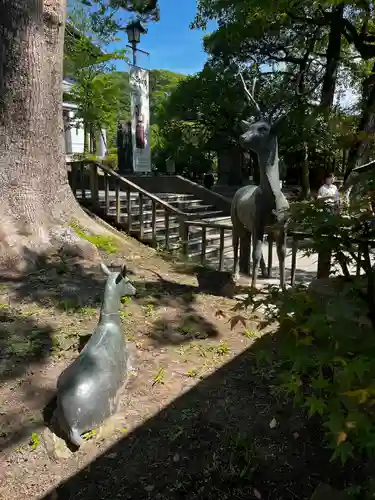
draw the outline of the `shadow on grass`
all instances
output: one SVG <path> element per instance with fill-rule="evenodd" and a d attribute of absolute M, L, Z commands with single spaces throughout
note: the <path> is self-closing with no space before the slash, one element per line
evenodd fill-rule
<path fill-rule="evenodd" d="M 248 293 L 251 281 L 251 277 L 241 273 L 239 281 L 233 287 L 232 278 L 233 259 L 224 260 L 224 267 L 229 270 L 220 271 L 208 266 L 197 265 L 196 263 L 187 261 L 181 262 L 177 261 L 171 262 L 174 272 L 183 275 L 195 276 L 202 290 L 206 290 L 213 295 L 224 296 L 242 295 Z M 299 267 L 297 262 L 295 277 L 295 283 L 300 284 L 309 284 L 316 276 L 316 271 L 309 271 Z M 263 278 L 261 274 L 258 275 L 258 285 L 269 285 L 272 280 L 277 280 L 279 273 L 279 268 L 275 265 L 272 269 L 272 275 L 271 279 L 267 278 Z M 291 269 L 286 266 L 286 283 L 290 285 L 291 273 Z"/>
<path fill-rule="evenodd" d="M 14 299 L 26 303 L 34 303 L 42 307 L 53 307 L 63 312 L 80 307 L 97 306 L 100 302 L 104 290 L 105 276 L 101 271 L 99 265 L 97 270 L 92 268 L 85 267 L 74 259 L 64 259 L 57 255 L 39 257 L 39 264 L 37 268 L 26 269 L 21 277 L 5 277 L 0 280 L 5 285 L 11 285 Z"/>
<path fill-rule="evenodd" d="M 21 416 L 20 408 L 35 409 L 35 405 L 29 403 L 39 401 L 39 407 L 43 406 L 48 398 L 52 397 L 52 392 L 33 385 L 34 397 L 27 393 L 32 374 L 48 363 L 54 355 L 68 349 L 73 356 L 78 354 L 90 337 L 92 332 L 87 325 L 94 328 L 98 319 L 97 309 L 101 303 L 106 277 L 100 268 L 85 267 L 73 259 L 64 259 L 57 255 L 52 256 L 38 255 L 38 268 L 26 269 L 21 276 L 0 275 L 0 391 L 1 396 L 12 390 L 17 396 L 15 404 L 5 398 L 2 408 L 4 424 L 1 429 L 0 448 L 5 449 L 32 433 L 42 422 L 39 416 L 31 422 Z M 166 345 L 189 341 L 193 332 L 198 338 L 218 336 L 216 328 L 193 308 L 199 288 L 168 281 L 159 276 L 156 282 L 137 282 L 138 297 L 134 301 L 143 308 L 160 307 L 176 307 L 180 312 L 179 318 L 168 322 L 169 330 L 163 326 L 162 320 L 154 325 L 152 337 L 156 344 Z M 57 368 L 51 377 L 57 378 L 62 368 Z M 173 335 L 172 329 L 180 332 L 179 338 Z M 108 266 L 115 270 L 121 266 L 112 266 Z M 135 274 L 130 270 L 130 280 Z M 67 341 L 66 348 L 61 342 Z M 166 331 L 171 332 L 170 336 L 166 335 Z"/>
<path fill-rule="evenodd" d="M 362 473 L 355 468 L 351 470 L 328 462 L 331 454 L 323 445 L 320 426 L 294 410 L 289 402 L 278 399 L 271 387 L 276 384 L 274 368 L 260 369 L 256 362 L 264 351 L 279 352 L 276 338 L 265 335 L 244 352 L 203 380 L 164 409 L 114 445 L 84 469 L 58 487 L 56 496 L 46 495 L 43 499 L 131 499 L 138 498 L 206 500 L 245 499 L 257 498 L 268 500 L 308 500 L 319 481 L 328 482 L 340 488 Z M 47 276 L 51 273 L 59 292 L 74 283 L 74 296 L 94 301 L 97 293 L 103 286 L 105 279 L 78 267 L 55 275 L 57 263 L 48 262 L 39 273 L 28 275 L 24 282 L 16 282 L 15 295 L 24 300 L 43 304 L 43 289 L 53 292 Z M 180 299 L 184 305 L 181 320 L 196 320 L 190 315 L 199 287 L 184 286 L 160 279 L 145 284 L 136 300 L 146 305 L 153 297 L 159 304 L 162 299 L 166 306 Z M 5 439 L 5 446 L 10 446 L 31 433 L 40 423 L 35 422 L 25 426 L 16 411 L 10 410 L 8 417 L 16 422 L 15 429 Z M 25 393 L 29 399 L 41 389 L 31 385 Z M 49 351 L 48 342 L 42 358 L 47 359 Z M 193 330 L 189 327 L 186 331 L 188 337 Z M 55 294 L 55 300 L 66 296 Z M 166 297 L 166 282 L 170 291 Z M 85 290 L 90 282 L 93 289 Z M 150 390 L 159 390 L 150 384 Z M 162 344 L 166 339 L 156 339 Z M 47 391 L 42 397 L 51 396 Z"/>
<path fill-rule="evenodd" d="M 319 427 L 291 408 L 290 403 L 277 399 L 271 389 L 274 375 L 273 369 L 259 370 L 255 361 L 260 351 L 267 349 L 278 349 L 273 338 L 261 338 L 251 347 L 178 398 L 166 408 L 108 449 L 88 466 L 61 484 L 52 496 L 46 495 L 43 500 L 54 498 L 82 500 L 115 498 L 128 499 L 140 498 L 206 500 L 220 499 L 308 500 L 319 481 L 331 483 L 341 488 L 361 472 L 355 469 L 350 472 L 339 465 L 329 463 L 330 451 L 323 447 Z"/>
<path fill-rule="evenodd" d="M 180 344 L 191 341 L 194 338 L 213 338 L 218 337 L 219 333 L 215 325 L 195 309 L 197 296 L 201 292 L 198 286 L 182 284 L 167 280 L 158 275 L 158 280 L 140 283 L 136 283 L 137 295 L 133 300 L 143 308 L 146 314 L 152 314 L 153 309 L 163 307 L 166 312 L 162 317 L 154 321 L 152 331 L 149 335 L 156 345 L 163 345 Z"/>
<path fill-rule="evenodd" d="M 53 348 L 52 337 L 53 330 L 51 326 L 38 324 L 33 317 L 29 317 L 22 311 L 10 306 L 3 305 L 0 309 L 0 380 L 4 381 L 16 378 L 22 375 L 26 369 L 25 364 L 30 366 L 36 363 L 42 363 L 46 361 L 51 353 Z"/>

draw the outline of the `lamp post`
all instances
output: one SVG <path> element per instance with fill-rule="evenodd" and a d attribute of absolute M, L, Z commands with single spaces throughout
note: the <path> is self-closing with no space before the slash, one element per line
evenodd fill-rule
<path fill-rule="evenodd" d="M 140 41 L 140 36 L 147 31 L 143 26 L 139 20 L 137 20 L 129 23 L 125 29 L 127 33 L 129 45 L 132 49 L 133 59 L 133 65 L 136 66 L 136 59 L 137 45 Z"/>

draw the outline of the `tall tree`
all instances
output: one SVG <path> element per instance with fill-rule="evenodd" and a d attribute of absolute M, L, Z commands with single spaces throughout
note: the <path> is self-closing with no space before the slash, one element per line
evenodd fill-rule
<path fill-rule="evenodd" d="M 69 227 L 72 218 L 85 219 L 85 225 L 93 225 L 76 202 L 68 183 L 63 151 L 63 133 L 61 88 L 66 0 L 1 0 L 0 13 L 2 21 L 0 25 L 0 226 L 0 264 L 11 269 L 22 269 L 26 262 L 35 260 L 40 252 L 67 248 L 84 257 L 92 258 L 97 256 L 96 249 L 86 242 L 79 239 Z M 99 228 L 91 227 L 94 232 Z"/>

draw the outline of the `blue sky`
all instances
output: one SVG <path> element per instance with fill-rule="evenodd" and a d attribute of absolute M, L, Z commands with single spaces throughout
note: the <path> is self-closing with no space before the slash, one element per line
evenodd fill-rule
<path fill-rule="evenodd" d="M 186 74 L 196 73 L 202 69 L 207 57 L 203 49 L 202 37 L 205 33 L 200 30 L 190 30 L 189 25 L 194 18 L 196 11 L 196 0 L 159 0 L 160 8 L 160 22 L 148 24 L 148 33 L 142 36 L 139 48 L 150 53 L 149 57 L 138 52 L 137 64 L 148 69 L 167 69 L 176 72 Z M 126 34 L 122 34 L 122 42 L 116 42 L 112 47 L 121 48 L 128 43 Z M 120 70 L 127 69 L 123 62 L 118 65 Z M 215 28 L 212 23 L 206 34 Z"/>

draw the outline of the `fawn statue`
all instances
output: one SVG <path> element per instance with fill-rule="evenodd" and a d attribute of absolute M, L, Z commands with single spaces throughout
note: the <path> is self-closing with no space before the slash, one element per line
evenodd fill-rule
<path fill-rule="evenodd" d="M 241 125 L 243 132 L 239 139 L 240 145 L 245 149 L 254 151 L 258 156 L 260 175 L 260 182 L 259 186 L 250 185 L 244 186 L 237 190 L 232 200 L 231 207 L 231 216 L 233 228 L 234 276 L 238 278 L 239 270 L 238 254 L 240 238 L 249 233 L 253 248 L 252 255 L 252 275 L 251 286 L 255 288 L 259 267 L 260 265 L 263 277 L 267 275 L 262 249 L 264 234 L 266 228 L 278 222 L 278 229 L 273 232 L 276 244 L 280 270 L 280 287 L 285 288 L 285 227 L 289 205 L 281 190 L 280 183 L 277 134 L 278 125 L 282 119 L 279 119 L 271 124 L 263 115 L 253 96 L 255 84 L 253 86 L 253 92 L 249 92 L 241 73 L 240 75 L 246 95 L 255 110 L 256 120 L 252 123 L 242 120 Z"/>
<path fill-rule="evenodd" d="M 129 360 L 124 333 L 120 321 L 120 298 L 126 296 L 132 296 L 136 295 L 136 290 L 127 277 L 125 265 L 120 272 L 112 272 L 102 263 L 101 267 L 107 278 L 102 305 L 98 324 L 88 342 L 73 363 L 66 368 L 59 376 L 57 383 L 56 408 L 53 417 L 53 421 L 63 433 L 66 438 L 78 448 L 84 443 L 81 434 L 99 427 L 109 417 L 117 411 L 119 400 L 119 393 L 127 377 Z"/>

